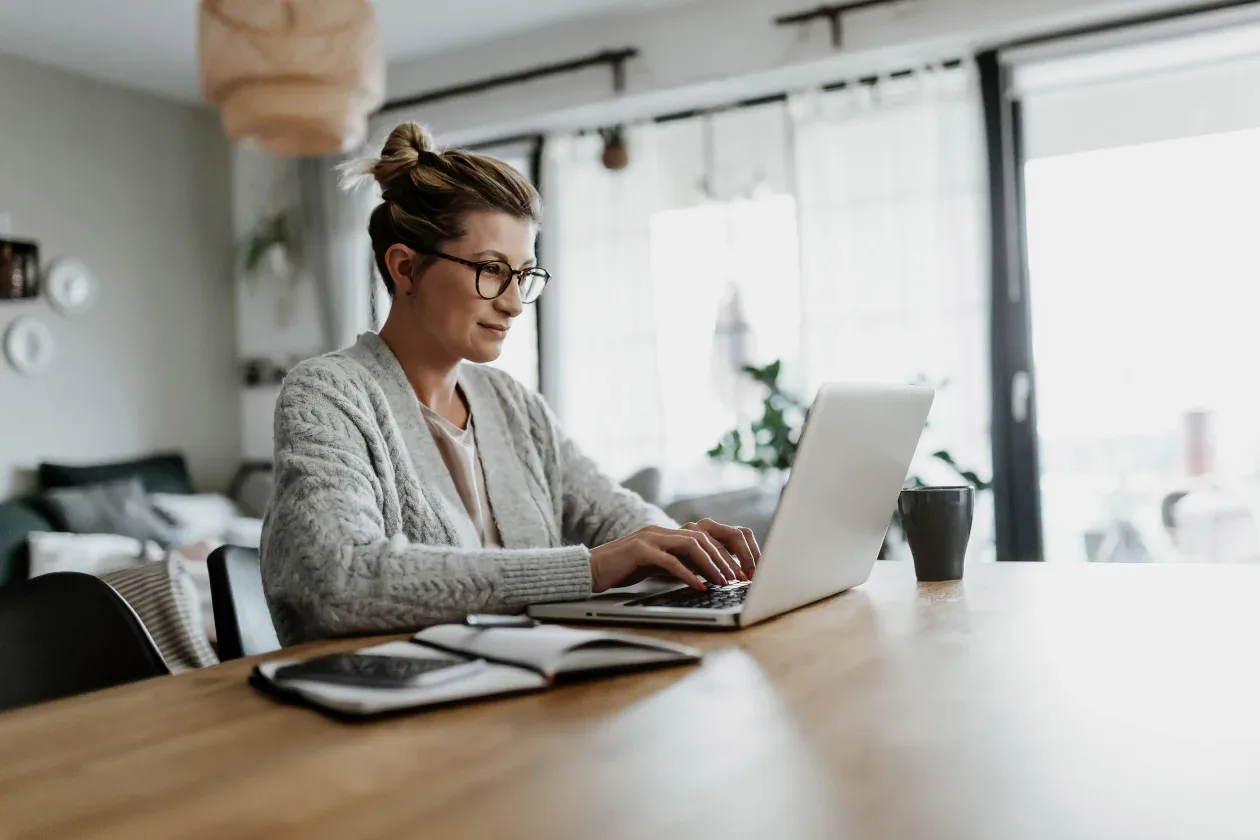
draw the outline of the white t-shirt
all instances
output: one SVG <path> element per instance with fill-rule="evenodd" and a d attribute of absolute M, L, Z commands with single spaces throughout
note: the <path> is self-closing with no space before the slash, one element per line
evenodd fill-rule
<path fill-rule="evenodd" d="M 459 497 L 450 501 L 467 512 L 468 520 L 456 523 L 461 531 L 461 542 L 468 547 L 502 547 L 501 536 L 493 517 L 485 487 L 484 471 L 477 453 L 471 414 L 466 428 L 462 429 L 421 403 L 421 409 L 439 451 L 449 471 Z"/>

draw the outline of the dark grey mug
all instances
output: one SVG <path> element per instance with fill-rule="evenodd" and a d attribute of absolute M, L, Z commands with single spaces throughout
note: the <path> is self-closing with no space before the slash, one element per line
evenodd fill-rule
<path fill-rule="evenodd" d="M 961 579 L 974 513 L 974 488 L 970 486 L 909 488 L 901 491 L 898 503 L 901 525 L 912 553 L 917 577 L 920 581 L 945 581 Z"/>

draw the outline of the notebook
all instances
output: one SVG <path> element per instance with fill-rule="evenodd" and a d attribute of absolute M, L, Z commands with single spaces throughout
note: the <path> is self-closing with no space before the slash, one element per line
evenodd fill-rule
<path fill-rule="evenodd" d="M 374 688 L 304 680 L 275 679 L 276 671 L 299 660 L 276 660 L 256 666 L 249 679 L 252 685 L 283 700 L 311 706 L 336 716 L 363 717 L 546 689 L 560 680 L 598 677 L 613 673 L 698 662 L 701 652 L 687 646 L 634 635 L 543 625 L 530 628 L 480 628 L 457 624 L 431 626 L 415 634 L 410 641 L 396 641 L 361 649 L 358 653 L 415 658 L 456 656 L 484 660 L 486 665 L 466 676 L 425 686 L 401 688 Z"/>

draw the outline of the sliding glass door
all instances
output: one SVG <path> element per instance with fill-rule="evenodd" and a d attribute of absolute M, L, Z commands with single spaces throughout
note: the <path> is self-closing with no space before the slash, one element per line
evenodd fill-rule
<path fill-rule="evenodd" d="M 1134 43 L 1108 45 L 1008 56 L 1007 78 L 1018 101 L 1019 207 L 1024 251 L 1023 302 L 1036 387 L 1036 475 L 1015 475 L 1012 481 L 1037 483 L 1045 559 L 1051 562 L 1260 562 L 1260 392 L 1254 386 L 1259 351 L 1255 324 L 1260 308 L 1260 121 L 1260 26 L 1234 14 L 1213 24 L 1205 19 L 1179 35 L 1166 26 Z"/>
<path fill-rule="evenodd" d="M 1038 373 L 1042 503 L 1048 560 L 1147 561 L 1173 559 L 1260 560 L 1255 530 L 1232 520 L 1246 513 L 1247 497 L 1260 497 L 1260 392 L 1256 388 L 1256 320 L 1260 307 L 1260 240 L 1255 234 L 1260 215 L 1260 130 L 1251 130 L 1030 160 L 1026 168 L 1027 233 L 1034 362 Z"/>

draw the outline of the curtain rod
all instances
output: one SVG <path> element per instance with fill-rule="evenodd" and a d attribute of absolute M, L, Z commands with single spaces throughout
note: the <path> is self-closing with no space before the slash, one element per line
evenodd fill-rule
<path fill-rule="evenodd" d="M 762 96 L 738 100 L 725 104 L 662 114 L 648 118 L 655 123 L 664 123 L 716 113 L 787 101 L 788 95 L 786 91 Z M 481 140 L 459 146 L 470 151 L 486 150 L 498 146 L 521 142 L 542 143 L 545 139 L 546 131 L 513 134 Z M 844 80 L 826 84 L 820 87 L 823 91 L 830 92 L 843 89 L 854 83 L 870 86 L 876 85 L 883 79 L 905 78 L 920 72 L 925 68 L 913 69 L 903 69 L 888 73 L 862 76 L 852 80 Z M 949 59 L 936 64 L 943 69 L 956 69 L 963 65 L 964 59 Z M 599 130 L 598 128 L 576 129 L 576 134 L 583 135 Z"/>
<path fill-rule="evenodd" d="M 842 46 L 843 34 L 843 16 L 847 13 L 864 9 L 904 2 L 909 2 L 909 0 L 854 0 L 846 3 L 820 6 L 811 10 L 787 14 L 775 18 L 773 22 L 775 26 L 806 25 L 820 19 L 828 19 L 831 35 L 832 45 L 837 48 Z"/>
<path fill-rule="evenodd" d="M 619 93 L 624 89 L 625 79 L 624 66 L 626 61 L 637 56 L 639 52 L 637 48 L 626 47 L 618 50 L 606 50 L 583 57 L 540 66 L 519 72 L 495 76 L 476 81 L 421 93 L 388 101 L 375 113 L 379 114 L 476 93 L 504 86 L 521 83 L 539 78 L 571 72 L 597 66 L 607 66 L 612 70 L 614 92 Z"/>
<path fill-rule="evenodd" d="M 708 114 L 753 107 L 787 101 L 788 95 L 786 91 L 737 101 L 729 104 L 705 108 L 692 109 L 661 115 L 652 119 L 656 123 L 664 123 L 701 116 Z M 863 76 L 853 80 L 845 80 L 823 85 L 822 90 L 829 92 L 845 89 L 854 82 L 861 85 L 872 86 L 885 79 L 905 78 L 920 73 L 923 69 L 903 69 L 889 73 Z M 963 59 L 952 59 L 937 63 L 942 69 L 955 69 L 963 65 Z"/>

